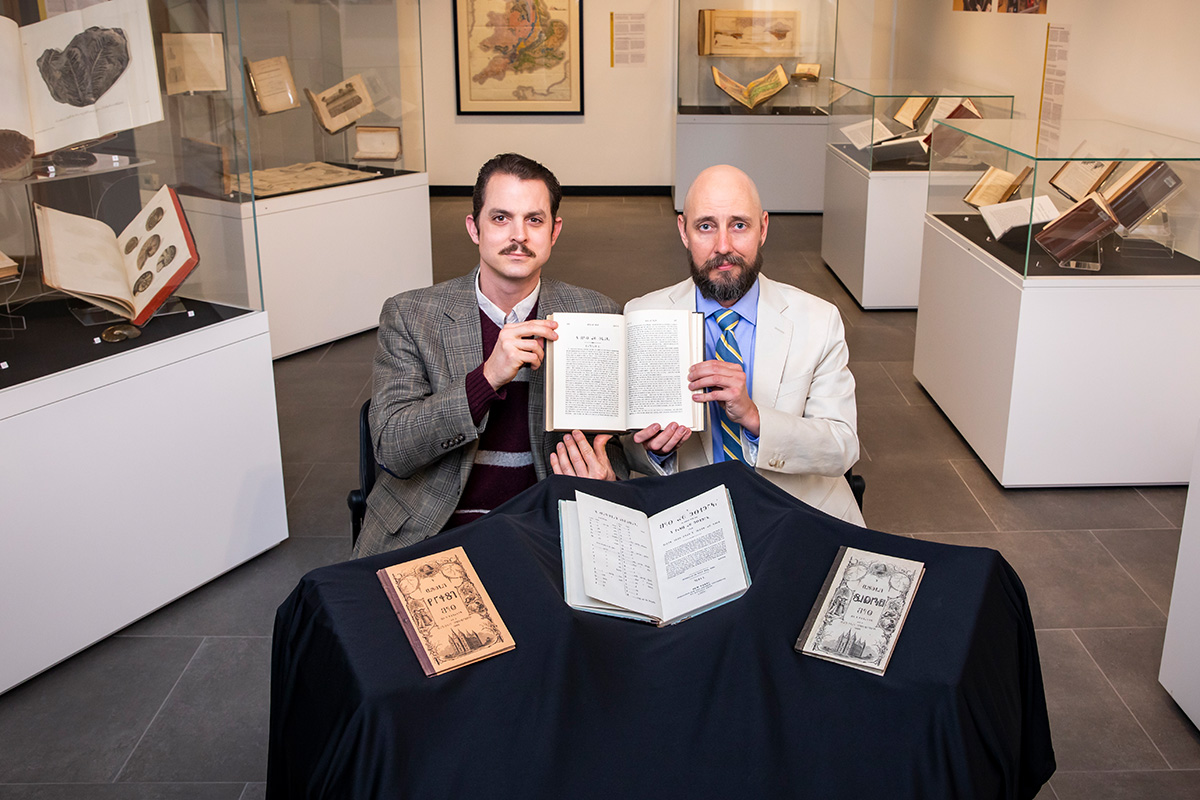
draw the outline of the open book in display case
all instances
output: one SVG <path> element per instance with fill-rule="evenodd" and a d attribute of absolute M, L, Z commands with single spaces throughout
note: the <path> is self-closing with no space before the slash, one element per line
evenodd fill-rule
<path fill-rule="evenodd" d="M 1107 120 L 1068 120 L 1039 134 L 1036 120 L 955 120 L 940 121 L 934 130 L 925 221 L 914 373 L 1004 486 L 1174 483 L 1188 481 L 1190 437 L 1200 402 L 1200 363 L 1193 352 L 1200 337 L 1200 144 Z"/>
<path fill-rule="evenodd" d="M 678 207 L 689 184 L 702 169 L 714 163 L 733 163 L 754 176 L 767 211 L 820 211 L 823 162 L 821 158 L 834 64 L 837 0 L 736 0 L 730 3 L 713 0 L 678 0 L 676 166 L 675 200 Z"/>
<path fill-rule="evenodd" d="M 911 79 L 855 80 L 839 77 L 833 81 L 825 161 L 826 171 L 822 257 L 860 304 L 867 309 L 912 308 L 918 304 L 923 217 L 934 123 L 941 118 L 1011 119 L 1014 96 L 966 84 Z"/>
<path fill-rule="evenodd" d="M 0 638 L 8 644 L 0 669 L 0 693 L 280 542 L 287 534 L 270 346 L 253 226 L 206 241 L 202 215 L 188 206 L 210 179 L 217 195 L 244 191 L 221 180 L 248 168 L 248 150 L 235 5 L 110 0 L 74 12 L 2 21 L 21 43 L 24 101 L 36 120 L 30 147 L 3 150 L 0 182 L 0 377 L 0 435 L 9 469 L 0 485 L 8 535 L 0 539 L 0 605 L 25 611 L 0 618 Z M 0 96 L 0 150 L 21 140 L 21 105 Z M 62 592 L 59 564 L 30 542 L 48 540 L 87 568 L 72 577 L 72 591 Z"/>

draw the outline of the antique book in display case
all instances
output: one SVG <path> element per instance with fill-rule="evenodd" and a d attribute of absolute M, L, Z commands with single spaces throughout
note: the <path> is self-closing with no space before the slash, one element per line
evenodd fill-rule
<path fill-rule="evenodd" d="M 770 211 L 820 211 L 822 201 L 823 149 L 833 67 L 838 0 L 775 0 L 770 3 L 732 3 L 726 6 L 707 0 L 677 0 L 678 11 L 675 199 L 681 205 L 688 186 L 703 167 L 729 160 L 755 177 L 765 208 Z"/>
<path fill-rule="evenodd" d="M 1058 128 L 1038 130 L 1036 120 L 957 119 L 941 120 L 933 130 L 924 233 L 914 374 L 1004 486 L 1137 484 L 1187 482 L 1189 437 L 1200 402 L 1200 364 L 1193 352 L 1200 335 L 1200 144 L 1107 120 L 1064 120 Z"/>
<path fill-rule="evenodd" d="M 23 613 L 0 615 L 1 693 L 280 542 L 287 534 L 267 313 L 263 310 L 254 230 L 234 230 L 216 242 L 193 235 L 204 226 L 203 215 L 187 206 L 205 180 L 217 195 L 232 190 L 221 179 L 246 167 L 246 133 L 237 31 L 225 24 L 235 13 L 233 3 L 201 18 L 181 7 L 157 16 L 145 0 L 114 0 L 45 18 L 0 17 L 0 58 L 20 80 L 0 82 L 0 330 L 0 436 L 10 468 L 0 486 L 6 529 L 23 534 L 0 537 L 0 605 Z M 61 559 L 30 543 L 53 538 L 55 552 L 87 567 L 72 572 L 70 591 L 63 591 Z"/>
<path fill-rule="evenodd" d="M 833 80 L 825 161 L 826 173 L 822 257 L 862 307 L 870 309 L 909 308 L 918 306 L 923 215 L 935 123 L 943 119 L 1008 119 L 1012 117 L 1013 96 L 971 84 L 911 79 L 858 80 L 838 77 Z M 987 192 L 1003 194 L 1016 176 L 1007 179 L 998 172 L 988 177 Z"/>

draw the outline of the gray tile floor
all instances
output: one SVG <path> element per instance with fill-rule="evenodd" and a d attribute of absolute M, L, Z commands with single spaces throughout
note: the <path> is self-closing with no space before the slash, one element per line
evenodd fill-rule
<path fill-rule="evenodd" d="M 1036 624 L 1060 772 L 1038 798 L 1200 798 L 1200 735 L 1157 684 L 1156 678 L 1185 498 L 1180 487 L 1005 491 L 998 485 L 911 376 L 915 312 L 862 312 L 819 259 L 821 216 L 779 215 L 771 219 L 765 271 L 835 302 L 843 311 L 856 379 L 863 458 L 857 468 L 868 480 L 865 517 L 875 529 L 953 543 L 998 548 L 1017 570 L 1027 587 Z M 291 538 L 273 550 L 0 697 L 0 798 L 131 800 L 135 798 L 258 798 L 264 795 L 270 637 L 274 609 L 305 571 L 349 556 L 349 526 L 343 498 L 355 481 L 356 410 L 368 391 L 375 334 L 369 332 L 275 362 L 275 374 Z M 563 202 L 564 230 L 548 271 L 555 277 L 604 291 L 620 302 L 684 277 L 686 265 L 667 198 L 569 198 Z M 432 201 L 436 280 L 464 273 L 478 258 L 461 224 L 470 202 L 448 198 Z"/>

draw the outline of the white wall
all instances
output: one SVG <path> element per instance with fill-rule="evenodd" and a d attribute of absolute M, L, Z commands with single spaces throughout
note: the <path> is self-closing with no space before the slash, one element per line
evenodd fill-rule
<path fill-rule="evenodd" d="M 1072 33 L 1063 117 L 1080 119 L 1103 118 L 1200 142 L 1200 103 L 1196 102 L 1195 76 L 1200 74 L 1200 48 L 1195 37 L 1200 14 L 1193 0 L 1154 0 L 1133 4 L 1111 0 L 1049 0 L 1047 15 L 1028 15 L 952 12 L 950 0 L 894 0 L 898 22 L 894 56 L 896 77 L 922 77 L 959 80 L 1013 93 L 1017 115 L 1036 118 L 1040 96 L 1046 23 L 1068 24 Z"/>
<path fill-rule="evenodd" d="M 547 165 L 565 185 L 665 186 L 672 183 L 674 152 L 676 3 L 671 0 L 590 0 L 584 3 L 584 116 L 457 116 L 451 0 L 420 0 L 427 165 L 431 185 L 472 186 L 480 166 L 495 153 L 518 151 Z M 639 12 L 647 14 L 647 67 L 615 70 L 609 66 L 610 12 Z"/>

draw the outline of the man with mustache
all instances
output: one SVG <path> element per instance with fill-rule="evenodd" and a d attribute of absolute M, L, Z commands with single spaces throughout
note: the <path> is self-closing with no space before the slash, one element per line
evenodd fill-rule
<path fill-rule="evenodd" d="M 855 381 L 847 366 L 848 354 L 840 312 L 832 304 L 760 274 L 768 225 L 754 182 L 740 170 L 723 164 L 703 171 L 689 189 L 677 224 L 691 266 L 691 278 L 629 302 L 625 309 L 687 309 L 705 314 L 706 360 L 691 367 L 688 378 L 694 401 L 710 404 L 709 429 L 699 435 L 677 424 L 654 425 L 624 438 L 630 468 L 649 474 L 667 474 L 723 460 L 738 459 L 793 495 L 831 515 L 861 525 L 864 520 L 843 474 L 859 459 L 856 425 Z"/>
<path fill-rule="evenodd" d="M 618 304 L 602 294 L 542 277 L 542 271 L 561 230 L 562 219 L 556 216 L 563 191 L 547 167 L 512 152 L 494 157 L 481 168 L 474 188 L 472 213 L 465 220 L 468 233 L 479 248 L 480 264 L 466 276 L 391 297 L 382 310 L 374 369 L 370 424 L 376 459 L 383 469 L 368 499 L 363 528 L 354 552 L 361 557 L 395 549 L 480 517 L 549 474 L 557 438 L 544 433 L 544 340 L 557 338 L 556 324 L 544 318 L 554 312 L 619 312 Z M 620 445 L 605 434 L 590 442 L 576 431 L 571 437 L 575 474 L 608 479 L 626 474 Z"/>

